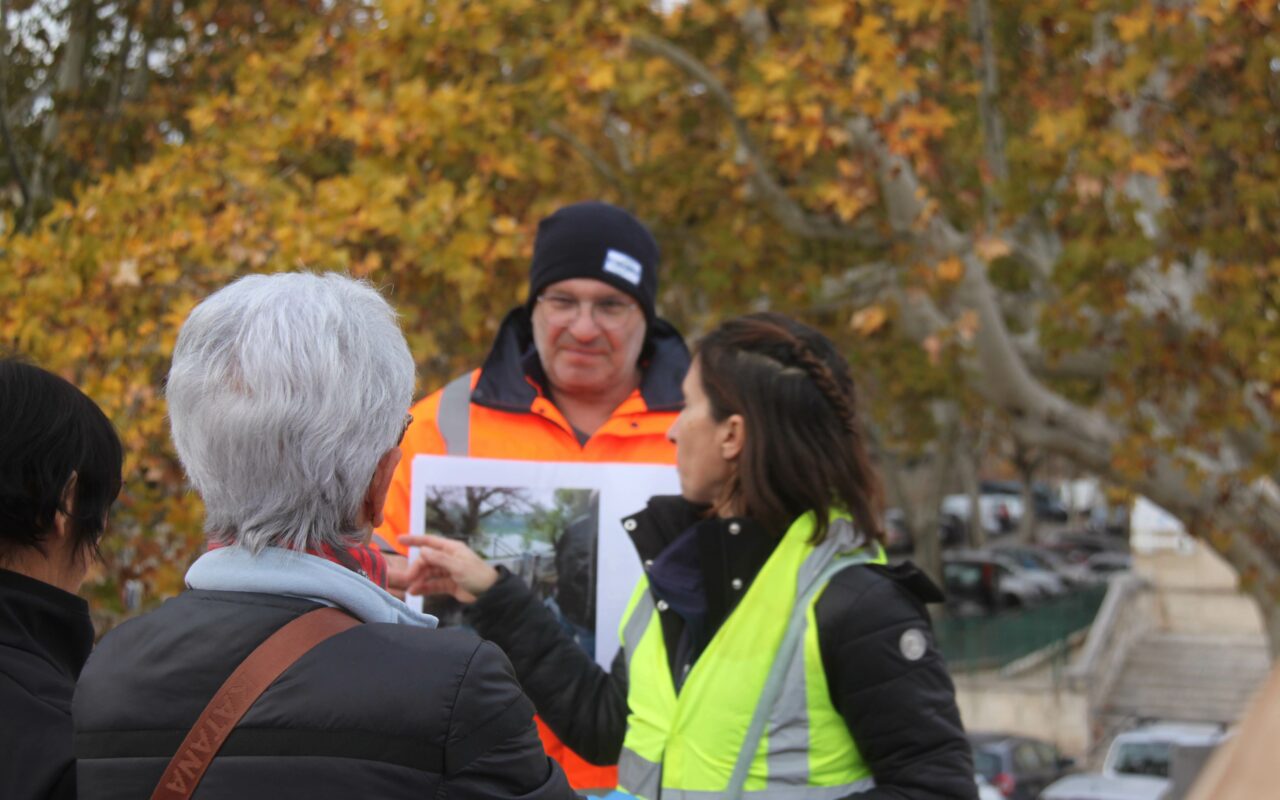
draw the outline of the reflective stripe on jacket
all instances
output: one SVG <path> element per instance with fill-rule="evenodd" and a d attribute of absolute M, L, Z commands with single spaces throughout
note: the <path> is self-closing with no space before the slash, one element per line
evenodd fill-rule
<path fill-rule="evenodd" d="M 833 707 L 819 648 L 814 606 L 833 574 L 856 563 L 885 563 L 883 550 L 858 549 L 860 538 L 847 518 L 835 517 L 822 544 L 810 545 L 815 519 L 808 513 L 791 526 L 744 596 L 690 670 L 677 696 L 659 620 L 665 604 L 655 602 L 645 580 L 637 587 L 619 630 L 628 668 L 628 728 L 619 765 L 619 790 L 645 800 L 701 800 L 716 797 L 745 797 L 763 800 L 837 799 L 873 787 L 874 782 L 840 713 Z"/>

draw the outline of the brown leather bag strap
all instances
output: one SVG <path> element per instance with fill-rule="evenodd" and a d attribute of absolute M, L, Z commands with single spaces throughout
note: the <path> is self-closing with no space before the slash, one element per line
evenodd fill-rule
<path fill-rule="evenodd" d="M 268 686 L 303 655 L 321 642 L 361 623 L 346 612 L 336 608 L 325 607 L 304 614 L 279 629 L 254 650 L 230 675 L 205 708 L 168 765 L 152 795 L 152 800 L 186 800 L 191 797 L 213 759 L 233 729 Z"/>

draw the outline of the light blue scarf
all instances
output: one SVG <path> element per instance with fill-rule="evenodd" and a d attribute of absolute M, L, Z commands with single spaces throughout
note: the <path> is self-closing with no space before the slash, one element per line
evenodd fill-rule
<path fill-rule="evenodd" d="M 192 589 L 267 593 L 307 599 L 344 609 L 364 622 L 396 623 L 433 628 L 439 623 L 436 617 L 413 610 L 366 578 L 338 564 L 307 553 L 269 546 L 256 555 L 240 547 L 229 546 L 213 550 L 199 557 L 186 573 L 185 582 Z"/>

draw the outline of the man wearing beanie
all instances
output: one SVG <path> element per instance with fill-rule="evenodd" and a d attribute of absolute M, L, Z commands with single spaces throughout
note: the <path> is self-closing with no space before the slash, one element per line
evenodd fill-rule
<path fill-rule="evenodd" d="M 665 435 L 683 404 L 680 385 L 689 365 L 689 353 L 677 330 L 655 315 L 659 250 L 650 232 L 630 213 L 604 202 L 584 202 L 564 207 L 539 222 L 526 302 L 508 314 L 483 365 L 416 403 L 402 447 L 404 455 L 394 476 L 384 511 L 385 524 L 376 531 L 382 546 L 406 552 L 406 543 L 399 538 L 409 530 L 412 461 L 417 454 L 466 456 L 552 462 L 675 463 L 675 449 Z M 611 788 L 617 784 L 615 768 L 591 765 L 568 749 L 538 720 L 546 751 L 560 762 L 575 789 Z M 393 585 L 403 559 L 388 556 Z M 594 606 L 587 611 L 594 626 Z"/>

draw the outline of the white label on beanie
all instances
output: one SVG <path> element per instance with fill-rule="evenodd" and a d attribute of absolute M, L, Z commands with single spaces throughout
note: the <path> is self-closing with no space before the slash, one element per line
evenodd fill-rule
<path fill-rule="evenodd" d="M 610 249 L 606 255 L 603 266 L 604 271 L 614 274 L 635 285 L 639 286 L 642 276 L 642 265 L 637 260 L 622 252 Z"/>

